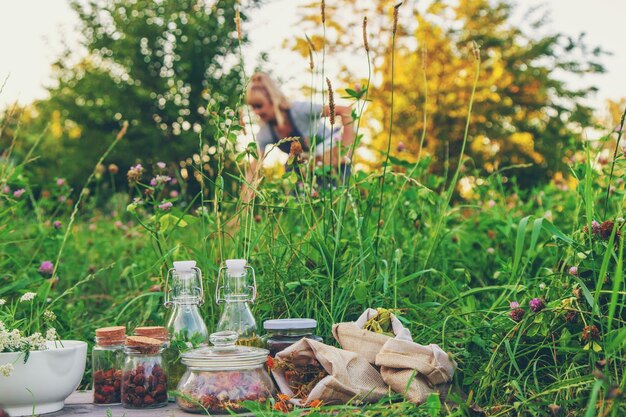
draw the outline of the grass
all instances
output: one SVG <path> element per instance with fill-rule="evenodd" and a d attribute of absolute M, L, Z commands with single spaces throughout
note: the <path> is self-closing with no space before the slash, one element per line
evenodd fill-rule
<path fill-rule="evenodd" d="M 313 317 L 319 321 L 318 332 L 331 344 L 330 329 L 334 322 L 354 319 L 368 306 L 400 307 L 402 319 L 420 344 L 436 343 L 452 355 L 459 365 L 447 403 L 442 405 L 437 415 L 472 415 L 480 407 L 491 415 L 545 415 L 553 403 L 574 414 L 592 412 L 620 415 L 624 410 L 616 391 L 623 388 L 624 302 L 622 240 L 617 238 L 618 228 L 611 228 L 605 237 L 584 232 L 588 211 L 594 220 L 603 204 L 603 176 L 586 165 L 574 169 L 581 174 L 579 189 L 563 191 L 551 184 L 532 190 L 502 189 L 499 175 L 487 178 L 472 201 L 448 200 L 448 192 L 425 188 L 436 180 L 421 170 L 408 183 L 402 174 L 390 169 L 383 203 L 387 208 L 399 202 L 397 212 L 385 211 L 385 227 L 376 257 L 377 208 L 367 195 L 379 195 L 375 174 L 355 173 L 353 185 L 335 191 L 349 206 L 339 235 L 323 235 L 324 195 L 304 201 L 279 179 L 266 183 L 245 243 L 251 250 L 250 262 L 256 270 L 260 297 L 252 309 L 258 321 L 280 317 Z M 196 259 L 205 275 L 207 294 L 213 293 L 217 269 L 224 258 L 237 256 L 244 243 L 237 239 L 214 239 L 225 225 L 214 216 L 230 217 L 236 205 L 225 202 L 220 210 L 196 215 L 178 199 L 170 213 L 155 213 L 150 205 L 141 206 L 135 212 L 143 222 L 159 226 L 161 252 L 156 249 L 154 235 L 143 228 L 128 211 L 112 209 L 130 202 L 131 195 L 121 194 L 95 205 L 87 196 L 71 224 L 72 207 L 52 207 L 37 214 L 25 200 L 5 195 L 2 201 L 2 281 L 0 296 L 16 307 L 15 319 L 25 319 L 17 298 L 27 290 L 37 289 L 34 311 L 52 310 L 57 315 L 55 326 L 64 337 L 91 341 L 95 328 L 115 324 L 134 326 L 165 323 L 166 310 L 162 306 L 163 263 L 186 258 Z M 397 412 L 430 414 L 426 407 L 388 401 L 361 409 L 367 415 L 390 415 Z M 59 280 L 55 287 L 36 272 L 40 261 L 54 258 L 64 244 L 64 251 L 56 270 Z M 202 308 L 208 327 L 214 328 L 220 311 L 211 301 Z M 519 323 L 509 318 L 509 302 L 518 301 L 526 313 Z M 531 298 L 544 298 L 547 307 L 536 314 L 528 309 Z M 620 216 L 621 191 L 611 194 L 608 205 Z M 596 326 L 600 334 L 596 340 L 584 339 L 585 327 Z M 70 233 L 55 229 L 49 222 L 55 219 L 71 225 Z M 39 197 L 37 208 L 55 204 Z M 351 407 L 338 407 L 331 412 L 352 413 Z M 570 266 L 578 265 L 578 275 L 568 274 Z M 44 326 L 33 319 L 32 331 Z M 90 383 L 88 371 L 83 383 Z M 495 204 L 486 204 L 488 195 Z"/>

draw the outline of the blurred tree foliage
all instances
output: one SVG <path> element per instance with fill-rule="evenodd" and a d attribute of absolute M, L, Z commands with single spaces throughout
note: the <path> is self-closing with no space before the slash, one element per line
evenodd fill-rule
<path fill-rule="evenodd" d="M 238 53 L 238 39 L 234 20 L 236 0 L 211 1 L 207 0 L 69 0 L 80 19 L 81 44 L 78 50 L 67 49 L 54 65 L 54 86 L 49 88 L 50 98 L 6 113 L 2 140 L 6 143 L 14 134 L 19 121 L 22 131 L 20 138 L 29 138 L 21 145 L 24 150 L 45 129 L 39 152 L 42 156 L 32 167 L 39 175 L 65 177 L 74 185 L 81 184 L 115 136 L 123 121 L 128 120 L 130 124 L 128 132 L 106 162 L 118 164 L 122 173 L 138 161 L 148 166 L 158 161 L 178 162 L 198 153 L 200 131 L 206 144 L 216 143 L 206 117 L 211 105 L 236 107 L 243 85 Z M 255 7 L 259 0 L 251 0 L 248 4 Z"/>
<path fill-rule="evenodd" d="M 518 27 L 513 22 L 514 7 L 506 1 L 471 0 L 448 1 L 437 0 L 428 2 L 406 2 L 400 8 L 395 50 L 394 115 L 391 140 L 393 156 L 413 163 L 418 157 L 422 133 L 426 128 L 421 156 L 428 155 L 434 159 L 430 168 L 439 173 L 445 171 L 447 163 L 458 160 L 465 127 L 472 86 L 476 72 L 471 43 L 476 42 L 480 48 L 481 66 L 469 130 L 469 145 L 466 151 L 480 170 L 488 173 L 515 165 L 531 165 L 512 170 L 521 184 L 527 185 L 550 178 L 560 171 L 567 172 L 565 165 L 570 154 L 581 142 L 582 128 L 593 124 L 592 110 L 582 100 L 596 88 L 571 89 L 562 79 L 566 76 L 603 72 L 605 68 L 596 60 L 604 53 L 600 48 L 590 49 L 584 43 L 584 35 L 575 40 L 559 34 L 544 34 L 546 16 L 536 9 L 527 11 Z M 397 0 L 378 0 L 370 2 L 339 0 L 326 7 L 326 54 L 345 50 L 365 56 L 361 34 L 362 18 L 368 16 L 368 40 L 373 68 L 373 82 L 368 95 L 372 102 L 366 113 L 372 135 L 372 146 L 381 153 L 386 152 L 389 135 L 391 88 L 391 52 L 392 10 Z M 318 53 L 324 42 L 319 4 L 311 4 L 305 8 L 301 23 Z M 290 43 L 293 48 L 308 58 L 309 44 L 303 36 Z M 351 72 L 348 65 L 343 72 L 349 79 Z"/>
<path fill-rule="evenodd" d="M 607 114 L 605 118 L 605 123 L 606 125 L 615 129 L 618 129 L 624 109 L 626 108 L 626 98 L 623 98 L 617 101 L 613 100 L 607 100 Z"/>

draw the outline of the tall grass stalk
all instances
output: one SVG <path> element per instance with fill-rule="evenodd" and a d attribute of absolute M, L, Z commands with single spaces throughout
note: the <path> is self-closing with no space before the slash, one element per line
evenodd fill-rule
<path fill-rule="evenodd" d="M 333 131 L 335 122 L 335 109 L 334 94 L 330 80 L 327 78 L 325 78 L 328 89 L 328 97 L 329 117 L 331 126 L 330 129 L 330 149 L 331 153 L 334 152 L 334 146 L 335 146 L 333 137 L 334 137 Z M 331 214 L 329 217 L 331 221 L 330 227 L 335 231 L 334 212 L 334 206 L 333 189 L 336 188 L 332 185 L 334 176 L 332 173 L 333 166 L 332 159 L 329 162 L 329 167 L 330 175 L 328 175 L 329 179 L 328 187 L 330 198 L 329 200 L 330 204 L 329 210 Z M 337 180 L 340 174 L 338 171 L 337 176 Z"/>
<path fill-rule="evenodd" d="M 313 116 L 313 106 L 316 89 L 315 82 L 315 74 L 314 55 L 315 51 L 313 43 L 309 37 L 305 35 L 307 41 L 309 53 L 310 88 L 309 105 L 309 114 Z M 313 189 L 315 176 L 313 172 L 315 168 L 315 160 L 317 144 L 317 140 L 312 140 L 310 144 L 310 153 L 308 163 L 312 165 L 312 169 L 308 169 L 306 178 L 308 179 L 309 190 Z M 309 126 L 309 138 L 313 138 L 316 133 L 318 120 L 316 118 L 310 117 Z"/>
<path fill-rule="evenodd" d="M 611 333 L 613 322 L 617 319 L 618 321 L 621 314 L 617 318 L 615 314 L 617 309 L 618 299 L 623 282 L 623 262 L 624 242 L 623 238 L 618 241 L 619 250 L 613 278 L 613 284 L 608 308 L 607 323 L 607 334 Z"/>
<path fill-rule="evenodd" d="M 244 87 L 240 101 L 242 108 L 241 112 L 246 108 L 249 125 L 252 126 L 252 118 L 249 106 L 246 105 L 244 97 L 249 80 L 246 74 L 244 56 L 242 47 L 243 35 L 241 24 L 240 10 L 237 4 L 235 20 L 237 34 L 238 50 L 242 79 L 242 84 Z M 243 208 L 244 214 L 243 253 L 242 255 L 244 259 L 250 259 L 250 247 L 249 243 L 251 239 L 255 204 L 256 199 L 252 198 Z M 242 199 L 238 199 L 236 215 L 239 215 Z M 244 174 L 241 170 L 239 164 L 236 165 L 239 170 L 240 178 L 245 178 Z M 254 158 L 248 153 L 245 163 L 251 164 L 250 158 Z M 256 144 L 255 132 L 252 130 L 252 140 Z M 242 187 L 247 187 L 251 185 L 242 183 Z M 242 122 L 242 127 L 245 133 L 245 126 Z M 257 155 L 259 154 L 257 148 Z"/>
<path fill-rule="evenodd" d="M 390 109 L 390 113 L 387 150 L 385 160 L 383 164 L 383 170 L 381 179 L 381 183 L 379 199 L 379 206 L 376 235 L 375 248 L 375 254 L 378 256 L 381 223 L 383 208 L 383 201 L 385 186 L 385 180 L 390 154 L 392 134 L 394 110 L 395 74 L 395 47 L 398 18 L 398 10 L 402 4 L 402 1 L 394 6 L 393 13 L 392 39 L 391 50 L 391 88 Z"/>
<path fill-rule="evenodd" d="M 594 186 L 593 182 L 595 178 L 595 174 L 591 164 L 591 147 L 589 143 L 585 142 L 584 180 L 582 190 L 582 195 L 584 203 L 585 217 L 585 224 L 587 224 L 588 228 L 587 240 L 589 245 L 593 245 L 592 228 L 592 223 L 596 209 L 595 207 Z M 600 269 L 600 274 L 606 273 L 606 269 L 608 268 L 608 258 L 606 257 L 602 261 L 602 265 Z M 589 303 L 595 314 L 597 311 L 597 303 L 593 300 L 589 301 Z M 583 281 L 579 282 L 583 291 L 588 295 L 589 291 Z M 598 271 L 594 269 L 593 272 L 595 282 L 599 282 Z M 589 255 L 592 259 L 596 256 L 592 250 Z M 571 251 L 571 257 L 575 256 L 573 248 Z M 590 294 L 587 299 L 592 299 Z"/>
<path fill-rule="evenodd" d="M 344 194 L 345 198 L 341 200 L 340 204 L 337 234 L 334 241 L 339 241 L 341 235 L 341 231 L 347 211 L 348 204 L 351 205 L 354 218 L 359 249 L 360 259 L 365 260 L 366 256 L 363 238 L 362 234 L 363 228 L 359 219 L 359 212 L 351 193 L 353 188 L 352 179 L 352 168 L 349 173 L 346 169 L 343 174 Z M 354 112 L 355 116 L 356 126 L 350 124 L 349 128 L 355 129 L 355 139 L 348 149 L 348 153 L 351 157 L 350 165 L 354 162 L 355 154 L 361 141 L 360 130 L 362 118 L 368 98 L 372 74 L 370 52 L 367 28 L 367 17 L 364 17 L 362 25 L 363 43 L 363 49 L 365 50 L 368 67 L 368 73 L 365 88 L 364 96 L 358 99 L 356 105 L 358 110 Z M 359 267 L 361 271 L 361 278 L 365 282 L 367 276 L 365 262 L 360 262 Z"/>
<path fill-rule="evenodd" d="M 472 89 L 468 106 L 468 110 L 461 150 L 455 172 L 443 199 L 440 204 L 440 212 L 429 247 L 427 255 L 423 264 L 424 268 L 428 265 L 436 247 L 438 247 L 439 237 L 444 221 L 446 217 L 445 213 L 449 205 L 457 183 L 464 160 L 463 160 L 468 137 L 472 111 L 475 95 L 480 73 L 481 60 L 478 46 L 475 42 L 473 45 L 473 54 L 475 61 L 475 74 L 472 86 Z"/>
<path fill-rule="evenodd" d="M 426 61 L 427 55 L 426 44 L 426 40 L 423 40 L 422 53 L 422 60 L 421 71 L 424 88 L 423 117 L 423 126 L 421 134 L 417 160 L 411 169 L 407 174 L 401 187 L 397 197 L 389 211 L 389 216 L 393 216 L 396 210 L 404 190 L 408 183 L 410 182 L 420 165 L 423 146 L 425 140 L 427 124 L 428 100 L 428 90 L 426 68 Z M 386 223 L 384 231 L 389 227 Z"/>
<path fill-rule="evenodd" d="M 222 144 L 221 138 L 218 138 L 217 143 L 217 149 L 216 153 L 217 157 L 217 169 L 214 192 L 213 207 L 213 211 L 216 224 L 216 229 L 219 254 L 219 259 L 224 259 L 225 254 L 224 245 L 224 233 L 221 213 L 220 209 L 224 194 L 224 180 L 223 175 L 225 154 L 227 150 L 226 147 L 227 142 Z M 219 122 L 215 124 L 219 126 Z"/>
<path fill-rule="evenodd" d="M 321 16 L 323 37 L 322 50 L 321 81 L 322 106 L 323 112 L 326 104 L 325 87 L 325 73 L 326 51 L 326 5 L 325 0 L 321 0 L 320 9 Z M 326 166 L 324 158 L 322 158 L 322 188 L 326 188 L 328 179 L 326 173 Z M 324 214 L 322 219 L 323 233 L 326 234 L 329 226 L 326 221 L 327 216 L 328 217 L 332 220 L 332 216 L 328 216 Z M 323 198 L 324 208 L 330 212 L 332 207 L 332 193 L 331 195 L 330 202 L 327 207 L 328 201 L 324 194 Z M 326 153 L 325 139 L 322 143 L 322 156 Z M 326 136 L 326 124 L 324 124 L 323 137 L 324 139 Z"/>
<path fill-rule="evenodd" d="M 613 157 L 611 164 L 609 179 L 607 186 L 604 208 L 603 218 L 606 218 L 606 213 L 608 208 L 608 204 L 611 186 L 612 179 L 615 165 L 617 157 L 617 153 L 620 146 L 620 143 L 623 132 L 624 124 L 626 116 L 626 108 L 621 117 L 619 127 L 618 135 L 615 146 Z M 590 220 L 587 221 L 590 222 Z"/>
<path fill-rule="evenodd" d="M 318 237 L 318 244 L 326 243 L 328 234 L 331 228 L 334 228 L 333 194 L 332 179 L 327 173 L 326 159 L 322 156 L 322 189 L 329 188 L 329 198 L 326 197 L 326 193 L 322 193 L 322 198 L 324 210 L 322 212 L 322 235 Z M 339 242 L 331 242 L 332 246 L 332 254 L 324 256 L 329 278 L 329 286 L 330 298 L 329 302 L 330 308 L 326 308 L 329 314 L 329 320 L 332 321 L 334 317 L 335 295 L 336 280 L 335 273 L 335 263 L 334 261 Z M 327 30 L 326 19 L 326 4 L 325 0 L 321 0 L 320 7 L 323 37 L 322 52 L 321 78 L 322 108 L 325 112 L 326 104 L 326 83 L 328 83 L 325 73 Z M 326 155 L 326 143 L 325 139 L 322 143 L 322 155 Z M 320 248 L 320 254 L 328 254 L 327 248 Z M 326 139 L 326 124 L 324 124 L 322 137 Z M 331 130 L 331 146 L 329 150 L 332 153 L 332 127 Z M 332 169 L 332 161 L 329 161 L 329 173 Z"/>

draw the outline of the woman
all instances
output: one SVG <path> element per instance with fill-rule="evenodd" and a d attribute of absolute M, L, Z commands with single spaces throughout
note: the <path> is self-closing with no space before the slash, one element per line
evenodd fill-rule
<path fill-rule="evenodd" d="M 293 141 L 280 141 L 286 138 L 299 138 L 304 152 L 315 151 L 316 162 L 321 162 L 329 166 L 338 166 L 340 157 L 339 148 L 351 158 L 354 133 L 350 106 L 335 106 L 335 115 L 341 119 L 342 127 L 328 127 L 320 118 L 330 116 L 330 108 L 307 102 L 289 102 L 273 80 L 266 73 L 258 72 L 252 76 L 248 85 L 246 95 L 246 102 L 260 120 L 260 128 L 255 137 L 262 158 L 268 145 L 275 145 L 284 152 L 289 153 Z M 256 170 L 256 161 L 253 161 L 247 180 L 252 183 L 254 179 L 252 175 Z"/>

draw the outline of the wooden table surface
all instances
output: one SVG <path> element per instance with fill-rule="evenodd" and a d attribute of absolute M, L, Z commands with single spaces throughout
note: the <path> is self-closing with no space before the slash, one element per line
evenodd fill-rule
<path fill-rule="evenodd" d="M 107 410 L 110 410 L 112 417 L 167 417 L 190 416 L 198 416 L 198 414 L 187 413 L 183 411 L 174 403 L 170 403 L 166 406 L 161 408 L 147 409 L 128 409 L 124 408 L 120 405 L 106 406 L 99 406 L 93 405 L 93 391 L 75 391 L 65 402 L 65 407 L 58 412 L 41 415 L 46 417 L 69 416 L 100 417 L 107 417 Z M 239 414 L 242 416 L 252 416 L 252 414 Z"/>

